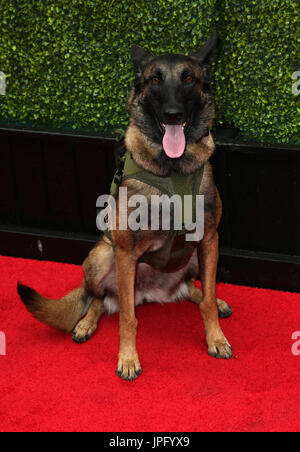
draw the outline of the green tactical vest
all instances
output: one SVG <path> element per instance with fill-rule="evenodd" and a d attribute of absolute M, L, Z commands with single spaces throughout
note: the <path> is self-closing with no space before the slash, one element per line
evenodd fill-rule
<path fill-rule="evenodd" d="M 149 172 L 137 165 L 133 158 L 131 153 L 127 150 L 125 144 L 117 147 L 116 154 L 116 159 L 117 169 L 111 187 L 111 195 L 116 198 L 117 197 L 119 188 L 123 181 L 127 179 L 135 179 L 156 188 L 164 194 L 171 197 L 175 194 L 181 196 L 182 206 L 182 210 L 184 213 L 184 196 L 189 194 L 193 196 L 192 211 L 188 214 L 192 221 L 195 221 L 196 203 L 196 197 L 199 193 L 204 171 L 204 166 L 194 173 L 190 175 L 171 174 L 171 176 L 159 176 Z M 168 262 L 172 259 L 180 259 L 180 254 L 185 245 L 182 238 L 186 231 L 183 224 L 182 230 L 173 230 L 169 231 L 168 238 L 161 249 L 153 252 L 146 253 L 139 261 L 147 263 L 153 267 L 160 270 L 167 268 Z M 111 235 L 107 229 L 103 231 L 112 243 Z"/>

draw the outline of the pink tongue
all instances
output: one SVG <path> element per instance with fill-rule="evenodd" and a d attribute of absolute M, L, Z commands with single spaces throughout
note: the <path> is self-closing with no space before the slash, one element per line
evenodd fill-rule
<path fill-rule="evenodd" d="M 163 147 L 166 153 L 169 158 L 177 158 L 181 157 L 184 152 L 186 144 L 185 137 L 183 130 L 181 125 L 165 125 L 165 133 L 163 139 Z"/>

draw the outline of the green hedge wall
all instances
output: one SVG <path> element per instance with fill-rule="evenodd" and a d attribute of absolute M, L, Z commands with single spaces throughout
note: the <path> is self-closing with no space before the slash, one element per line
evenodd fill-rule
<path fill-rule="evenodd" d="M 221 48 L 220 59 L 215 79 L 215 89 L 218 111 L 218 122 L 231 123 L 238 127 L 242 132 L 245 138 L 260 141 L 266 141 L 286 143 L 300 143 L 300 96 L 293 95 L 292 87 L 295 82 L 292 78 L 293 73 L 300 70 L 300 55 L 299 0 L 221 0 L 217 15 L 218 19 L 217 29 L 220 35 Z"/>
<path fill-rule="evenodd" d="M 50 0 L 46 1 L 30 0 L 4 0 L 0 10 L 0 70 L 6 74 L 7 87 L 5 96 L 0 96 L 0 123 L 23 124 L 39 127 L 54 127 L 109 132 L 126 125 L 128 117 L 125 106 L 133 75 L 129 58 L 129 47 L 135 42 L 155 54 L 167 52 L 188 53 L 197 49 L 207 37 L 211 29 L 216 28 L 220 32 L 221 42 L 219 60 L 216 68 L 214 85 L 217 107 L 217 124 L 231 124 L 239 128 L 247 139 L 278 142 L 299 142 L 299 96 L 292 95 L 292 74 L 299 69 L 299 32 L 296 27 L 298 0 L 245 0 L 241 2 L 237 0 L 118 0 Z"/>

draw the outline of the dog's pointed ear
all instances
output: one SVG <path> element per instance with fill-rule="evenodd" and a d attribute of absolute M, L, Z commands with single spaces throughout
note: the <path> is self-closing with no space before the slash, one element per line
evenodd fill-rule
<path fill-rule="evenodd" d="M 131 57 L 134 69 L 135 72 L 137 76 L 141 76 L 142 73 L 147 61 L 153 56 L 140 47 L 136 45 L 131 46 Z"/>
<path fill-rule="evenodd" d="M 199 64 L 201 65 L 210 63 L 214 55 L 217 43 L 217 32 L 214 30 L 206 42 L 197 52 L 189 56 L 191 56 L 196 59 Z"/>
<path fill-rule="evenodd" d="M 218 39 L 217 32 L 214 30 L 204 45 L 195 53 L 189 56 L 195 59 L 200 66 L 202 71 L 203 81 L 204 87 L 209 87 L 211 80 L 211 73 L 210 64 L 214 58 Z"/>

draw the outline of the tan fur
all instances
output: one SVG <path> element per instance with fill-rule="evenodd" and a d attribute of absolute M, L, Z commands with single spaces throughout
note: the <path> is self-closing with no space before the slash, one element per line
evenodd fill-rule
<path fill-rule="evenodd" d="M 77 342 L 82 343 L 89 339 L 96 330 L 98 325 L 98 321 L 105 311 L 103 300 L 104 299 L 94 298 L 91 304 L 87 314 L 76 326 L 73 333 L 73 339 Z"/>
<path fill-rule="evenodd" d="M 66 332 L 71 332 L 80 319 L 87 311 L 92 300 L 88 300 L 87 294 L 83 287 L 74 290 L 60 300 L 55 300 L 47 299 L 43 297 L 35 291 L 19 284 L 18 287 L 19 294 L 27 308 L 38 320 L 51 326 L 62 330 Z M 31 291 L 24 291 L 24 287 L 29 290 Z"/>
<path fill-rule="evenodd" d="M 161 148 L 154 144 L 150 145 L 146 138 L 134 124 L 130 123 L 125 135 L 125 142 L 127 149 L 129 149 L 133 156 L 136 163 L 147 170 L 152 172 L 155 174 L 163 176 L 167 173 L 165 170 L 155 163 L 154 158 L 157 152 L 157 150 Z"/>
<path fill-rule="evenodd" d="M 125 134 L 125 142 L 127 149 L 129 149 L 133 157 L 137 164 L 148 171 L 160 176 L 165 176 L 167 172 L 166 169 L 157 164 L 154 158 L 161 147 L 154 144 L 151 145 L 143 133 L 131 122 Z M 194 143 L 187 146 L 186 153 L 192 155 L 196 159 L 197 167 L 200 167 L 207 162 L 212 155 L 215 149 L 215 145 L 211 133 L 208 137 L 204 137 L 199 143 Z M 182 167 L 183 172 L 188 174 L 192 171 L 191 164 L 185 162 Z M 195 163 L 193 163 L 194 167 Z"/>

